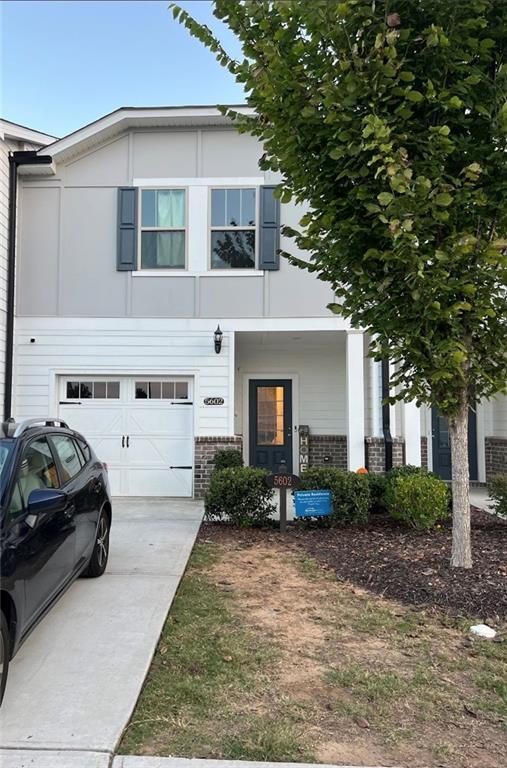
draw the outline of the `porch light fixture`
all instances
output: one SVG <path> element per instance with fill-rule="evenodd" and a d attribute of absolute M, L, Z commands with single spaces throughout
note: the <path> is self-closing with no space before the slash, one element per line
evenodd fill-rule
<path fill-rule="evenodd" d="M 220 354 L 222 346 L 223 333 L 221 330 L 219 325 L 217 325 L 217 328 L 214 333 L 214 343 L 215 353 Z"/>

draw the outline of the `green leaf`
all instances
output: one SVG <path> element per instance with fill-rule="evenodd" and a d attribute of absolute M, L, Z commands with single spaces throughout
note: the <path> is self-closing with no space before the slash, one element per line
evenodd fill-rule
<path fill-rule="evenodd" d="M 452 203 L 453 199 L 451 195 L 447 192 L 443 192 L 436 195 L 433 201 L 438 205 L 442 207 L 447 207 Z"/>
<path fill-rule="evenodd" d="M 379 194 L 378 193 L 377 198 L 380 204 L 385 207 L 390 204 L 393 199 L 393 195 L 387 192 L 383 192 Z"/>
<path fill-rule="evenodd" d="M 404 70 L 398 73 L 398 78 L 405 82 L 411 82 L 415 79 L 415 75 L 411 72 Z"/>
<path fill-rule="evenodd" d="M 406 93 L 406 97 L 409 101 L 417 103 L 421 101 L 425 98 L 424 97 L 422 93 L 416 90 L 411 90 L 407 92 Z"/>
<path fill-rule="evenodd" d="M 457 109 L 461 108 L 463 106 L 463 102 L 458 96 L 454 96 L 447 102 L 449 107 Z"/>
<path fill-rule="evenodd" d="M 458 350 L 454 352 L 452 356 L 455 363 L 459 365 L 463 364 L 467 359 L 467 355 L 464 351 L 460 350 Z"/>

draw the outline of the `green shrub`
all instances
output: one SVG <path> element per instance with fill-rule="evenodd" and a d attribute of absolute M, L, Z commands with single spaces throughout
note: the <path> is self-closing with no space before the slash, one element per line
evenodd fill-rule
<path fill-rule="evenodd" d="M 427 473 L 413 473 L 402 476 L 390 481 L 388 496 L 389 511 L 392 517 L 420 530 L 431 530 L 437 522 L 449 516 L 449 490 L 445 482 Z"/>
<path fill-rule="evenodd" d="M 367 523 L 370 504 L 370 488 L 367 475 L 358 474 L 345 470 L 329 467 L 311 467 L 301 475 L 300 490 L 330 490 L 332 494 L 333 513 L 330 520 L 330 524 Z"/>
<path fill-rule="evenodd" d="M 205 498 L 205 515 L 207 520 L 228 520 L 236 526 L 262 525 L 266 523 L 276 508 L 273 502 L 273 491 L 265 485 L 265 478 L 269 473 L 264 470 L 252 467 L 231 467 L 214 471 L 211 477 L 210 486 Z"/>
<path fill-rule="evenodd" d="M 494 513 L 503 516 L 507 516 L 507 475 L 497 475 L 492 477 L 488 483 L 488 491 L 490 498 L 494 501 L 493 509 Z"/>
<path fill-rule="evenodd" d="M 416 475 L 432 476 L 438 479 L 438 476 L 423 467 L 412 465 L 404 465 L 402 466 L 392 467 L 386 474 L 387 480 L 393 480 L 399 477 L 404 477 Z"/>
<path fill-rule="evenodd" d="M 370 473 L 365 477 L 367 477 L 370 490 L 370 513 L 375 514 L 381 514 L 387 512 L 386 495 L 388 481 L 387 474 Z"/>
<path fill-rule="evenodd" d="M 213 460 L 214 466 L 214 471 L 220 470 L 231 467 L 243 467 L 243 459 L 241 454 L 238 450 L 232 449 L 223 449 L 216 452 Z"/>

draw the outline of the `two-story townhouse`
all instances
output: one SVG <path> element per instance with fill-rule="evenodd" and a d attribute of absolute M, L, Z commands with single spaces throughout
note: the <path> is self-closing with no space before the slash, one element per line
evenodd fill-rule
<path fill-rule="evenodd" d="M 16 206 L 16 201 L 10 188 L 12 184 L 11 164 L 10 159 L 14 153 L 36 151 L 54 141 L 55 137 L 17 124 L 4 119 L 0 119 L 0 404 L 4 401 L 4 386 L 6 358 L 7 317 L 8 311 L 7 303 L 8 287 L 9 239 L 10 205 Z"/>
<path fill-rule="evenodd" d="M 280 259 L 276 249 L 293 245 L 280 236 L 280 224 L 297 225 L 302 209 L 294 204 L 279 205 L 272 194 L 278 178 L 258 169 L 262 148 L 255 137 L 237 133 L 216 107 L 121 108 L 45 148 L 54 161 L 45 176 L 21 178 L 14 386 L 14 411 L 17 419 L 56 413 L 89 437 L 100 457 L 108 463 L 114 495 L 201 496 L 208 482 L 215 450 L 229 445 L 242 451 L 246 463 L 271 468 L 283 462 L 295 473 L 312 463 L 381 471 L 383 464 L 382 393 L 381 366 L 366 357 L 367 337 L 325 308 L 333 298 L 328 284 Z M 444 421 L 411 403 L 389 408 L 395 463 L 427 464 L 445 474 L 450 456 Z M 479 406 L 472 444 L 475 478 L 486 479 L 486 442 L 495 447 L 498 466 L 507 456 L 507 408 L 505 399 Z"/>

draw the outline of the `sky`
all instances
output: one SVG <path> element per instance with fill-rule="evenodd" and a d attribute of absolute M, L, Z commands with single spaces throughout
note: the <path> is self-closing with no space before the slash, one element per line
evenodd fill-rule
<path fill-rule="evenodd" d="M 31 128 L 60 137 L 122 106 L 146 106 L 241 103 L 245 101 L 243 89 L 203 46 L 173 19 L 168 0 L 63 0 L 47 2 L 43 0 L 8 0 L 0 3 L 0 117 Z M 240 56 L 239 44 L 228 28 L 212 16 L 212 3 L 207 0 L 185 0 L 179 3 L 199 21 L 204 22 L 214 31 L 230 54 Z"/>

